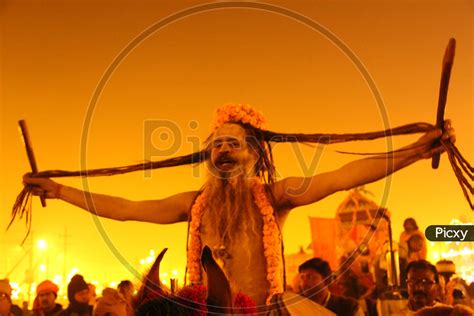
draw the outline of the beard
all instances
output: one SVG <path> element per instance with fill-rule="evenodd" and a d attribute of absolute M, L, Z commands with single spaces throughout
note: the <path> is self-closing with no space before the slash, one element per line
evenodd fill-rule
<path fill-rule="evenodd" d="M 251 238 L 258 235 L 256 225 L 256 218 L 258 211 L 254 203 L 253 190 L 253 179 L 248 177 L 244 171 L 231 177 L 216 176 L 211 170 L 206 186 L 208 191 L 208 210 L 211 218 L 214 224 L 214 231 L 219 235 L 221 242 L 225 245 L 232 245 L 233 241 L 239 238 Z M 248 232 L 250 227 L 250 235 Z"/>

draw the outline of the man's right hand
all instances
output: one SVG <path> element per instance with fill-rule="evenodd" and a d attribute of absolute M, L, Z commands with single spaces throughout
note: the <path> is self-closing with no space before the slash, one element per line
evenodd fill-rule
<path fill-rule="evenodd" d="M 38 178 L 32 177 L 32 173 L 26 173 L 23 177 L 23 184 L 32 186 L 32 191 L 31 189 L 33 195 L 41 196 L 46 198 L 53 199 L 59 198 L 60 188 L 61 190 L 61 184 L 55 182 L 48 178 Z"/>

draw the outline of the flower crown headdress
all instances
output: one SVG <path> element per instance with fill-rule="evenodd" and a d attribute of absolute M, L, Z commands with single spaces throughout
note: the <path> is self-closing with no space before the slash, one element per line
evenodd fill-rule
<path fill-rule="evenodd" d="M 224 124 L 227 123 L 239 123 L 248 124 L 255 128 L 262 129 L 266 122 L 265 118 L 262 113 L 247 104 L 242 104 L 228 103 L 216 109 L 211 129 L 213 132 Z"/>

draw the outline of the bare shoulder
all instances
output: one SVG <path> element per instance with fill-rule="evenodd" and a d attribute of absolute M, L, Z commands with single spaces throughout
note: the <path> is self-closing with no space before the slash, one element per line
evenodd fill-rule
<path fill-rule="evenodd" d="M 269 186 L 269 188 L 272 193 L 274 200 L 275 207 L 278 213 L 282 213 L 281 212 L 285 213 L 291 209 L 293 207 L 289 198 L 288 197 L 288 187 L 287 178 L 277 181 Z"/>
<path fill-rule="evenodd" d="M 337 191 L 334 179 L 338 178 L 334 172 L 325 172 L 309 177 L 288 177 L 274 183 L 272 189 L 276 203 L 280 209 L 291 209 L 300 206 L 311 204 L 318 201 L 331 194 Z"/>
<path fill-rule="evenodd" d="M 295 199 L 302 195 L 306 194 L 310 186 L 314 180 L 314 177 L 304 178 L 306 177 L 288 177 L 274 183 L 272 186 L 272 190 L 276 203 L 278 207 L 284 209 L 293 208 L 299 206 L 301 206 L 295 203 Z"/>
<path fill-rule="evenodd" d="M 172 203 L 178 205 L 187 210 L 191 207 L 193 203 L 200 191 L 189 191 L 185 192 L 182 192 L 168 197 L 160 201 L 162 201 L 168 203 Z"/>

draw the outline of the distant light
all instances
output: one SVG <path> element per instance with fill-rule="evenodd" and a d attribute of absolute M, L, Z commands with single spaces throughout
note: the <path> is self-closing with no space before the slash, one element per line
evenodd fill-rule
<path fill-rule="evenodd" d="M 172 273 L 173 276 L 177 276 L 178 275 L 178 271 L 175 269 L 173 269 L 171 273 Z"/>
<path fill-rule="evenodd" d="M 79 272 L 79 269 L 75 268 L 72 268 L 72 269 L 69 273 L 67 277 L 68 283 L 69 283 L 72 277 Z"/>
<path fill-rule="evenodd" d="M 46 265 L 42 264 L 39 266 L 40 271 L 44 271 L 42 272 L 46 271 Z"/>
<path fill-rule="evenodd" d="M 12 293 L 11 298 L 17 300 L 15 299 L 19 299 L 19 296 L 21 292 L 21 288 L 19 287 L 18 283 L 14 282 L 10 282 L 10 284 L 12 288 Z"/>
<path fill-rule="evenodd" d="M 43 250 L 47 248 L 47 243 L 46 241 L 41 239 L 42 240 L 38 240 L 37 243 L 37 247 L 41 250 Z"/>
<path fill-rule="evenodd" d="M 140 262 L 141 265 L 144 265 L 146 263 L 145 260 L 146 259 L 141 259 Z"/>
<path fill-rule="evenodd" d="M 116 282 L 111 282 L 109 285 L 110 287 L 115 288 L 117 284 Z"/>
<path fill-rule="evenodd" d="M 102 293 L 104 289 L 104 287 L 100 285 L 97 285 L 96 290 L 97 293 Z"/>
<path fill-rule="evenodd" d="M 163 280 L 162 283 L 165 285 L 167 285 L 167 280 Z"/>
<path fill-rule="evenodd" d="M 62 276 L 58 275 L 54 275 L 53 279 L 53 283 L 57 284 L 58 285 L 62 283 Z"/>
<path fill-rule="evenodd" d="M 149 263 L 153 262 L 153 257 L 147 257 L 146 260 L 147 263 Z"/>
<path fill-rule="evenodd" d="M 150 256 L 155 256 L 155 251 L 152 249 L 150 249 L 149 254 L 150 252 Z"/>

